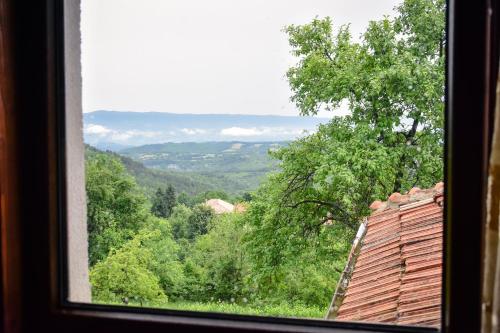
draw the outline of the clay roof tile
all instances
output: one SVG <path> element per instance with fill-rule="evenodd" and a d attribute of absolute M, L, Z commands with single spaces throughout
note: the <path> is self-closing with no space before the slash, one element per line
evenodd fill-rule
<path fill-rule="evenodd" d="M 374 201 L 370 206 L 370 209 L 375 210 L 377 210 L 382 207 L 384 203 L 382 201 L 378 200 Z"/>
<path fill-rule="evenodd" d="M 326 319 L 353 321 L 381 322 L 395 324 L 439 327 L 440 319 L 441 291 L 442 249 L 443 225 L 442 204 L 435 198 L 442 198 L 444 183 L 440 182 L 430 189 L 422 190 L 416 187 L 411 189 L 406 196 L 396 192 L 389 196 L 387 203 L 378 200 L 369 205 L 373 212 L 361 226 L 357 239 L 353 244 L 346 268 L 340 279 Z"/>
<path fill-rule="evenodd" d="M 421 189 L 417 187 L 413 187 L 408 193 L 409 195 L 413 195 L 421 191 Z"/>

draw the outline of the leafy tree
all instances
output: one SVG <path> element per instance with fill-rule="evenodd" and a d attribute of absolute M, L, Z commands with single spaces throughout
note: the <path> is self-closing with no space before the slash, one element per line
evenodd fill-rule
<path fill-rule="evenodd" d="M 183 239 L 188 238 L 189 232 L 189 225 L 188 221 L 190 217 L 193 213 L 190 208 L 182 204 L 179 204 L 173 208 L 173 211 L 171 215 L 168 220 L 172 228 L 172 233 L 175 240 Z"/>
<path fill-rule="evenodd" d="M 94 153 L 87 156 L 86 169 L 87 216 L 87 225 L 89 236 L 89 261 L 91 266 L 104 259 L 112 248 L 118 248 L 134 235 L 146 222 L 149 216 L 146 206 L 146 199 L 137 186 L 134 179 L 127 174 L 122 164 L 117 158 L 101 153 Z"/>
<path fill-rule="evenodd" d="M 352 41 L 348 26 L 343 26 L 334 35 L 330 18 L 313 20 L 310 24 L 299 26 L 290 26 L 286 28 L 293 54 L 300 59 L 297 66 L 290 68 L 287 74 L 293 94 L 292 98 L 303 115 L 315 114 L 322 109 L 331 110 L 339 106 L 344 100 L 348 103 L 351 115 L 343 118 L 341 126 L 349 126 L 356 131 L 364 131 L 368 141 L 378 144 L 378 150 L 385 150 L 383 163 L 388 163 L 393 170 L 390 174 L 377 174 L 375 186 L 385 187 L 385 193 L 407 190 L 416 184 L 425 187 L 442 178 L 442 160 L 444 105 L 444 80 L 445 0 L 406 0 L 396 8 L 399 15 L 394 19 L 385 18 L 380 21 L 371 21 L 359 44 Z M 353 165 L 351 173 L 357 176 Z M 358 140 L 360 136 L 353 136 L 352 140 Z M 346 137 L 345 143 L 350 144 Z"/>
<path fill-rule="evenodd" d="M 127 242 L 122 248 L 115 250 L 104 260 L 97 263 L 92 269 L 90 273 L 90 277 L 92 288 L 92 296 L 94 301 L 99 302 L 114 303 L 118 302 L 128 304 L 128 302 L 139 302 L 142 306 L 144 302 L 153 302 L 166 301 L 167 298 L 160 286 L 159 278 L 152 272 L 153 260 L 153 253 L 148 248 L 144 247 L 142 243 L 152 237 L 155 237 L 154 233 L 147 233 L 143 232 Z"/>
<path fill-rule="evenodd" d="M 145 231 L 151 235 L 142 242 L 144 248 L 151 252 L 152 256 L 152 260 L 150 266 L 151 271 L 159 278 L 159 284 L 163 291 L 170 299 L 179 296 L 180 290 L 184 277 L 183 272 L 183 268 L 178 256 L 179 250 L 179 245 L 172 239 L 172 229 L 170 225 L 166 220 L 160 219 L 152 219 L 149 226 Z"/>
<path fill-rule="evenodd" d="M 206 191 L 196 197 L 198 203 L 202 203 L 210 199 L 220 199 L 226 201 L 231 201 L 231 199 L 229 195 L 224 191 L 220 190 L 216 191 Z"/>
<path fill-rule="evenodd" d="M 152 204 L 151 211 L 155 216 L 160 217 L 165 217 L 166 213 L 166 207 L 164 199 L 165 193 L 162 189 L 162 188 L 159 187 L 155 193 L 155 194 L 152 200 Z"/>
<path fill-rule="evenodd" d="M 232 301 L 234 302 L 241 301 L 245 295 L 248 300 L 250 297 L 247 293 L 244 279 L 249 268 L 246 262 L 242 241 L 243 231 L 241 214 L 226 214 L 215 217 L 210 224 L 208 233 L 197 238 L 191 249 L 190 262 L 191 268 L 194 263 L 198 269 L 199 280 L 197 283 L 202 286 L 202 291 L 196 297 L 209 301 L 210 300 Z"/>
<path fill-rule="evenodd" d="M 214 218 L 215 214 L 211 208 L 201 204 L 200 204 L 193 207 L 192 212 L 188 220 L 188 239 L 193 240 L 198 236 L 206 234 L 208 232 L 208 228 L 210 221 Z"/>
<path fill-rule="evenodd" d="M 176 198 L 174 186 L 170 185 L 163 191 L 161 188 L 158 188 L 153 199 L 153 202 L 152 206 L 151 211 L 155 216 L 159 217 L 168 218 L 172 213 L 172 211 L 176 204 Z"/>
<path fill-rule="evenodd" d="M 196 204 L 194 196 L 188 195 L 187 193 L 183 192 L 181 193 L 180 193 L 177 199 L 178 203 L 186 206 L 187 207 L 192 207 Z"/>
<path fill-rule="evenodd" d="M 212 190 L 214 191 L 205 191 L 193 196 L 191 196 L 185 193 L 181 193 L 178 198 L 178 202 L 187 206 L 191 208 L 198 204 L 202 204 L 206 201 L 210 199 L 219 199 L 227 201 L 232 202 L 231 198 L 226 192 L 221 190 L 216 190 L 218 191 Z"/>
<path fill-rule="evenodd" d="M 268 220 L 269 216 L 265 216 L 266 220 L 259 226 L 252 219 L 243 237 L 243 250 L 247 261 L 250 268 L 247 273 L 245 284 L 253 298 L 254 304 L 305 304 L 323 308 L 327 308 L 351 247 L 352 232 L 339 224 L 333 225 L 319 229 L 315 237 L 304 237 L 303 231 L 300 224 L 295 221 L 290 221 L 290 226 L 282 225 L 271 227 Z M 269 209 L 266 207 L 259 207 L 263 202 L 252 204 L 252 209 Z M 246 220 L 255 218 L 255 211 L 248 211 Z"/>
<path fill-rule="evenodd" d="M 253 201 L 252 200 L 253 197 L 252 194 L 248 192 L 244 192 L 242 196 L 242 201 L 247 202 Z"/>
<path fill-rule="evenodd" d="M 397 17 L 370 22 L 360 42 L 352 41 L 348 26 L 342 26 L 334 33 L 331 18 L 315 19 L 310 24 L 285 27 L 293 53 L 298 59 L 298 63 L 288 71 L 287 75 L 293 94 L 292 99 L 303 115 L 313 115 L 322 110 L 333 110 L 343 103 L 348 105 L 350 115 L 335 117 L 329 124 L 319 127 L 318 132 L 298 140 L 272 154 L 280 161 L 280 171 L 270 177 L 256 193 L 246 217 L 250 229 L 247 241 L 249 254 L 262 276 L 259 281 L 265 279 L 281 281 L 281 267 L 287 267 L 291 259 L 312 248 L 320 250 L 328 247 L 321 240 L 351 240 L 362 217 L 369 214 L 369 204 L 376 199 L 384 199 L 394 191 L 405 191 L 414 186 L 430 187 L 443 177 L 444 57 L 445 0 L 405 0 L 397 9 Z M 345 231 L 333 234 L 325 224 L 344 227 Z"/>
<path fill-rule="evenodd" d="M 197 302 L 205 300 L 212 300 L 206 296 L 206 290 L 205 286 L 204 281 L 205 272 L 201 266 L 194 262 L 192 258 L 192 252 L 190 255 L 186 257 L 183 263 L 183 268 L 184 278 L 182 282 L 181 289 L 182 290 L 178 298 L 182 300 L 186 300 L 193 301 Z"/>
<path fill-rule="evenodd" d="M 163 216 L 167 218 L 171 215 L 173 209 L 176 205 L 177 204 L 176 199 L 176 195 L 174 187 L 170 185 L 166 188 L 165 192 L 165 196 L 166 216 Z"/>

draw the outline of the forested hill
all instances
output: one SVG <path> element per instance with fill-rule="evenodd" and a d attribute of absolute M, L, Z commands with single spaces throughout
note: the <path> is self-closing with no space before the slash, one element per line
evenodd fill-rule
<path fill-rule="evenodd" d="M 120 150 L 120 154 L 142 162 L 145 166 L 162 169 L 168 169 L 182 171 L 195 171 L 205 173 L 239 173 L 246 172 L 259 173 L 271 171 L 275 168 L 276 162 L 269 156 L 268 152 L 287 145 L 287 142 L 245 142 L 234 141 L 230 142 L 210 142 L 198 143 L 194 142 L 172 143 L 157 144 L 147 145 Z"/>
<path fill-rule="evenodd" d="M 209 191 L 223 191 L 231 195 L 238 195 L 255 189 L 267 172 L 274 170 L 276 163 L 271 161 L 267 153 L 267 149 L 274 149 L 286 143 L 252 143 L 254 149 L 240 147 L 241 151 L 237 150 L 232 151 L 230 147 L 239 147 L 237 143 L 184 143 L 180 144 L 173 144 L 151 145 L 125 150 L 122 155 L 109 151 L 102 151 L 94 147 L 86 145 L 86 154 L 94 154 L 99 153 L 111 155 L 120 159 L 128 171 L 136 180 L 148 196 L 152 195 L 158 187 L 174 186 L 178 194 L 184 192 L 189 195 L 197 195 Z M 199 160 L 204 160 L 210 167 L 203 167 Z M 203 159 L 206 154 L 210 155 Z"/>

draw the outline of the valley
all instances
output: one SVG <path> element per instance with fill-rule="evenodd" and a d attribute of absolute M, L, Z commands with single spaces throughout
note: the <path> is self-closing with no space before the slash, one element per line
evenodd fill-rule
<path fill-rule="evenodd" d="M 256 189 L 262 180 L 271 172 L 278 170 L 278 162 L 269 156 L 269 152 L 286 146 L 288 142 L 205 142 L 201 143 L 191 142 L 155 144 L 123 149 L 116 153 L 108 151 L 108 153 L 118 156 L 128 171 L 137 181 L 147 195 L 151 196 L 158 187 L 174 186 L 178 193 L 185 193 L 192 196 L 209 191 L 223 191 L 232 196 L 238 196 Z"/>

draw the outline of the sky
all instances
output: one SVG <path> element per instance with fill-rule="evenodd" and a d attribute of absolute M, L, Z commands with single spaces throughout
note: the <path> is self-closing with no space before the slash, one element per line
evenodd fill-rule
<path fill-rule="evenodd" d="M 298 115 L 298 110 L 290 101 L 291 93 L 285 76 L 286 70 L 298 60 L 291 56 L 286 34 L 281 30 L 288 24 L 306 24 L 316 17 L 331 16 L 335 27 L 350 23 L 353 36 L 358 39 L 370 20 L 380 19 L 385 15 L 391 15 L 399 0 L 196 0 L 82 0 L 81 26 L 82 38 L 83 111 L 107 110 L 144 112 L 148 111 L 178 113 L 215 114 Z M 345 105 L 333 114 L 343 114 L 347 112 Z M 332 116 L 325 112 L 319 116 Z"/>

